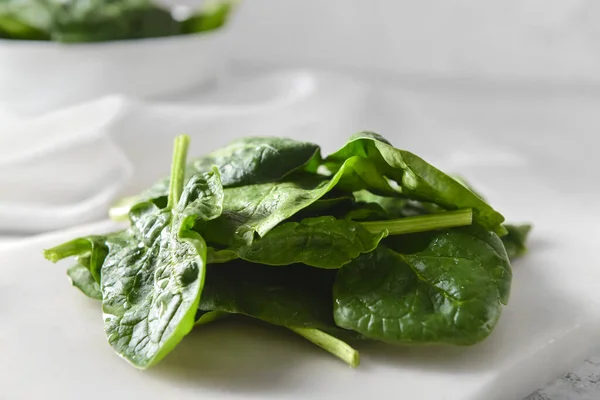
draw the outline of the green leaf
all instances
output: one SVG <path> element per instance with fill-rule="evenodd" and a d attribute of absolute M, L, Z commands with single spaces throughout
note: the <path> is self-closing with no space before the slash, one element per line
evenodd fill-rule
<path fill-rule="evenodd" d="M 510 259 L 513 259 L 525 254 L 527 252 L 527 248 L 526 244 L 527 238 L 532 228 L 531 224 L 514 225 L 506 224 L 505 227 L 508 233 L 501 238 L 507 253 Z"/>
<path fill-rule="evenodd" d="M 108 255 L 103 266 L 101 286 L 103 301 L 102 305 L 105 321 L 105 329 L 109 342 L 118 353 L 138 368 L 146 368 L 161 360 L 192 328 L 204 278 L 206 251 L 205 243 L 199 235 L 182 237 L 188 232 L 183 231 L 179 234 L 179 226 L 173 225 L 170 218 L 165 225 L 150 225 L 151 229 L 159 228 L 160 233 L 149 246 L 141 245 L 145 240 L 136 236 L 131 237 L 131 245 Z"/>
<path fill-rule="evenodd" d="M 488 336 L 498 321 L 502 306 L 508 300 L 512 275 L 509 262 L 499 237 L 478 227 L 470 227 L 437 232 L 430 232 L 386 239 L 391 248 L 381 245 L 373 252 L 362 255 L 339 271 L 334 286 L 334 316 L 336 324 L 342 328 L 355 330 L 369 338 L 395 343 L 435 343 L 474 344 Z"/>
<path fill-rule="evenodd" d="M 79 289 L 82 293 L 91 298 L 97 300 L 102 300 L 102 295 L 99 284 L 95 281 L 90 272 L 88 268 L 78 263 L 71 267 L 67 270 L 67 274 L 72 283 L 72 285 Z"/>
<path fill-rule="evenodd" d="M 43 0 L 4 0 L 0 2 L 0 36 L 8 39 L 31 40 L 48 40 L 50 37 L 49 31 L 51 23 L 51 14 L 44 4 Z"/>
<path fill-rule="evenodd" d="M 241 258 L 247 261 L 274 266 L 288 265 L 298 263 L 320 268 L 333 269 L 340 268 L 361 254 L 373 251 L 382 239 L 389 234 L 398 235 L 471 225 L 473 212 L 469 209 L 396 219 L 360 223 L 349 220 L 339 220 L 331 216 L 309 218 L 296 222 L 288 222 L 277 226 L 261 238 L 255 239 L 252 243 L 235 246 L 222 250 L 211 250 L 208 263 L 222 263 L 237 258 Z"/>
<path fill-rule="evenodd" d="M 219 311 L 250 316 L 275 325 L 286 326 L 313 327 L 326 330 L 334 327 L 332 314 L 333 306 L 331 301 L 333 281 L 335 277 L 335 271 L 313 268 L 298 264 L 277 268 L 260 264 L 253 264 L 240 260 L 221 264 L 207 265 L 206 281 L 199 308 L 206 311 Z"/>
<path fill-rule="evenodd" d="M 208 242 L 227 246 L 249 244 L 254 240 L 256 234 L 263 236 L 281 222 L 289 218 L 317 201 L 333 188 L 339 179 L 339 175 L 330 179 L 313 174 L 305 173 L 298 173 L 289 176 L 282 181 L 236 187 L 225 189 L 225 195 L 223 207 L 223 214 L 218 218 L 206 224 L 199 232 L 205 237 Z"/>
<path fill-rule="evenodd" d="M 149 0 L 128 0 L 122 1 L 104 0 L 3 0 L 0 3 L 0 37 L 25 40 L 51 40 L 61 42 L 94 42 L 170 36 L 217 29 L 225 24 L 234 7 L 234 1 L 220 2 L 209 7 L 185 21 L 174 20 L 170 10 L 162 7 Z"/>
<path fill-rule="evenodd" d="M 206 261 L 206 246 L 203 238 L 191 229 L 196 219 L 204 220 L 217 217 L 219 212 L 212 208 L 222 197 L 217 170 L 204 175 L 204 179 L 195 178 L 188 183 L 179 197 L 177 187 L 184 178 L 174 162 L 170 197 L 176 209 L 160 209 L 148 202 L 146 209 L 140 204 L 132 212 L 136 217 L 132 231 L 132 241 L 136 246 L 130 245 L 108 255 L 102 268 L 102 278 L 103 310 L 105 318 L 105 328 L 109 342 L 117 352 L 138 368 L 146 368 L 161 360 L 193 327 L 203 285 Z M 181 150 L 184 154 L 186 145 Z"/>
<path fill-rule="evenodd" d="M 348 214 L 347 218 L 360 220 L 369 219 L 392 219 L 404 217 L 408 217 L 441 212 L 446 210 L 432 203 L 417 201 L 405 198 L 377 195 L 361 189 L 353 194 L 356 201 L 355 209 Z"/>
<path fill-rule="evenodd" d="M 194 175 L 210 171 L 213 166 L 217 167 L 221 175 L 221 180 L 224 187 L 231 187 L 272 182 L 279 180 L 299 169 L 316 170 L 316 164 L 320 158 L 319 147 L 311 143 L 301 142 L 284 138 L 270 138 L 252 137 L 237 140 L 225 147 L 189 163 L 186 169 L 186 175 L 190 180 Z M 146 201 L 152 201 L 160 206 L 164 206 L 168 192 L 170 178 L 158 182 L 140 195 L 122 200 L 111 209 L 111 218 L 118 219 L 127 212 L 132 205 Z M 233 195 L 238 195 L 234 191 Z"/>
<path fill-rule="evenodd" d="M 217 29 L 226 24 L 228 18 L 231 13 L 236 2 L 232 1 L 219 1 L 215 2 L 210 2 L 198 13 L 183 21 L 182 24 L 182 31 L 187 34 L 196 33 Z"/>
<path fill-rule="evenodd" d="M 505 219 L 483 200 L 456 180 L 440 171 L 417 156 L 407 151 L 395 148 L 381 136 L 370 132 L 362 132 L 352 136 L 345 146 L 325 159 L 325 165 L 331 172 L 335 173 L 352 157 L 360 157 L 363 161 L 356 174 L 345 176 L 340 182 L 340 188 L 353 191 L 365 189 L 377 194 L 391 196 L 402 196 L 407 198 L 436 204 L 448 210 L 467 208 L 473 208 L 475 221 L 489 230 L 503 232 L 502 223 Z"/>
<path fill-rule="evenodd" d="M 335 188 L 343 177 L 355 177 L 365 164 L 364 160 L 358 157 L 350 157 L 332 177 L 325 177 L 317 174 L 301 171 L 285 176 L 281 181 L 226 188 L 222 216 L 210 222 L 201 232 L 208 242 L 225 246 L 251 244 L 256 235 L 263 237 L 272 229 L 283 221 L 291 218 L 300 212 L 312 206 Z"/>
<path fill-rule="evenodd" d="M 271 324 L 286 327 L 335 355 L 354 367 L 358 365 L 359 359 L 358 353 L 348 345 L 333 335 L 349 340 L 363 338 L 352 332 L 336 327 L 333 320 L 332 287 L 335 276 L 334 271 L 313 268 L 299 264 L 278 268 L 238 260 L 220 265 L 211 265 L 207 267 L 206 283 L 200 305 L 200 310 L 231 314 L 240 314 L 255 318 Z"/>
<path fill-rule="evenodd" d="M 360 224 L 352 221 L 338 220 L 330 216 L 304 219 L 300 222 L 292 222 L 284 223 L 274 228 L 262 238 L 255 240 L 250 245 L 244 245 L 225 250 L 227 254 L 233 253 L 247 261 L 274 266 L 279 266 L 300 263 L 311 266 L 330 269 L 340 268 L 362 253 L 369 252 L 375 249 L 382 238 L 388 234 L 386 230 L 371 232 Z M 218 252 L 214 255 L 215 259 L 228 257 L 222 252 Z"/>
<path fill-rule="evenodd" d="M 52 262 L 56 262 L 62 259 L 73 256 L 87 256 L 83 265 L 89 270 L 92 277 L 98 284 L 100 281 L 101 267 L 108 253 L 108 241 L 115 240 L 121 235 L 119 233 L 103 236 L 99 235 L 95 235 L 82 238 L 78 238 L 62 244 L 51 249 L 44 250 L 44 257 Z"/>
<path fill-rule="evenodd" d="M 51 39 L 55 41 L 72 43 L 83 42 L 98 42 L 118 40 L 171 36 L 183 33 L 180 22 L 174 20 L 169 11 L 153 5 L 146 1 L 139 1 L 113 2 L 107 1 L 83 2 L 74 0 L 62 5 L 59 13 L 55 13 L 51 35 Z M 80 6 L 87 3 L 88 7 Z"/>
<path fill-rule="evenodd" d="M 137 205 L 131 212 L 132 228 L 105 239 L 108 252 L 101 265 L 100 286 L 106 333 L 109 342 L 116 352 L 136 367 L 144 369 L 160 361 L 193 327 L 204 281 L 206 261 L 206 245 L 203 238 L 190 228 L 199 220 L 216 218 L 222 208 L 221 202 L 223 197 L 218 171 L 214 170 L 190 180 L 182 191 L 184 165 L 189 138 L 184 136 L 177 138 L 175 145 L 168 208 L 161 209 L 149 202 Z M 81 255 L 85 261 L 95 242 L 88 239 L 76 240 L 46 251 L 45 255 L 54 261 L 66 256 Z"/>

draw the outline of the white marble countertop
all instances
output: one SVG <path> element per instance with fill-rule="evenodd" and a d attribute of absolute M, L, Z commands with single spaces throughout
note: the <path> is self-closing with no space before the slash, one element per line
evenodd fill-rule
<path fill-rule="evenodd" d="M 596 400 L 600 398 L 600 355 L 591 357 L 578 367 L 565 374 L 552 383 L 530 395 L 524 400 Z"/>

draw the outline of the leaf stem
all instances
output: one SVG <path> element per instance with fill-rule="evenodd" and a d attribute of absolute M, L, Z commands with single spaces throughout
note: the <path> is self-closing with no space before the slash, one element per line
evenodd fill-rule
<path fill-rule="evenodd" d="M 183 190 L 185 175 L 185 170 L 188 146 L 189 146 L 190 139 L 188 135 L 181 135 L 175 138 L 174 145 L 170 179 L 167 209 L 173 209 L 178 203 Z"/>
<path fill-rule="evenodd" d="M 362 222 L 363 226 L 373 233 L 377 233 L 386 230 L 388 231 L 389 235 L 396 235 L 428 231 L 454 227 L 467 226 L 472 224 L 472 209 L 461 209 L 461 210 L 437 213 L 419 216 L 402 218 L 393 220 L 366 222 Z"/>
<path fill-rule="evenodd" d="M 339 358 L 345 362 L 353 368 L 356 368 L 360 362 L 359 352 L 343 341 L 317 329 L 312 328 L 292 327 L 287 328 L 303 337 Z"/>
<path fill-rule="evenodd" d="M 44 257 L 51 262 L 55 263 L 65 258 L 91 251 L 92 249 L 92 243 L 88 240 L 84 238 L 78 238 L 54 247 L 43 251 Z"/>

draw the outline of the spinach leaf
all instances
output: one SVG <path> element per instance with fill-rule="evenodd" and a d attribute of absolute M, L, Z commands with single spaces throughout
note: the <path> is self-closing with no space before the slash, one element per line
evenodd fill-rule
<path fill-rule="evenodd" d="M 50 36 L 49 32 L 51 21 L 51 15 L 45 6 L 42 0 L 30 0 L 26 1 L 20 0 L 4 0 L 0 2 L 0 37 L 10 39 L 33 40 L 49 40 Z"/>
<path fill-rule="evenodd" d="M 370 218 L 378 214 L 378 219 L 390 219 L 422 215 L 426 214 L 443 212 L 445 210 L 433 203 L 412 200 L 404 198 L 385 196 L 380 196 L 369 192 L 365 190 L 362 190 L 354 193 L 354 197 L 357 202 L 355 211 L 348 216 L 348 218 L 355 219 L 364 219 L 359 217 L 363 214 Z M 372 212 L 364 211 L 366 209 Z"/>
<path fill-rule="evenodd" d="M 312 268 L 299 264 L 278 268 L 237 260 L 226 264 L 218 265 L 211 265 L 207 267 L 206 283 L 200 305 L 200 310 L 209 310 L 223 314 L 240 314 L 252 317 L 274 325 L 286 327 L 341 359 L 353 367 L 359 366 L 359 353 L 337 337 L 349 340 L 361 339 L 363 337 L 335 326 L 332 315 L 332 287 L 335 276 L 334 271 Z M 207 313 L 200 316 L 208 316 L 207 321 L 211 319 L 213 314 Z M 206 323 L 199 318 L 198 324 Z"/>
<path fill-rule="evenodd" d="M 243 245 L 214 254 L 214 259 L 227 260 L 227 254 L 232 254 L 247 261 L 274 266 L 300 263 L 311 266 L 330 269 L 340 268 L 362 253 L 369 252 L 375 249 L 381 239 L 387 235 L 386 229 L 373 233 L 358 223 L 346 220 L 338 220 L 330 216 L 304 219 L 300 222 L 287 222 L 276 227 L 263 237 L 255 240 L 250 245 Z"/>
<path fill-rule="evenodd" d="M 481 228 L 475 227 L 463 228 L 386 239 L 388 246 L 381 245 L 373 252 L 362 255 L 343 268 L 339 270 L 333 290 L 334 300 L 334 317 L 337 325 L 346 329 L 352 329 L 370 338 L 395 343 L 447 343 L 467 345 L 477 343 L 489 335 L 499 318 L 502 304 L 506 304 L 508 300 L 512 275 L 508 258 L 500 240 L 496 235 Z"/>
<path fill-rule="evenodd" d="M 331 291 L 336 271 L 313 268 L 299 264 L 291 265 L 280 268 L 274 268 L 266 265 L 249 263 L 241 260 L 237 260 L 228 263 L 207 265 L 206 281 L 199 308 L 203 310 L 217 311 L 247 315 L 275 325 L 286 326 L 312 327 L 322 329 L 330 329 L 334 327 L 331 297 Z"/>
<path fill-rule="evenodd" d="M 318 146 L 285 139 L 252 138 L 241 140 L 186 165 L 187 137 L 176 139 L 171 176 L 123 205 L 131 226 L 124 231 L 75 239 L 44 252 L 52 262 L 75 255 L 78 263 L 67 271 L 74 285 L 91 298 L 101 299 L 108 341 L 118 353 L 138 368 L 147 368 L 160 360 L 193 328 L 233 314 L 244 315 L 287 328 L 356 367 L 359 361 L 358 352 L 338 338 L 368 338 L 393 343 L 443 343 L 467 345 L 481 341 L 492 332 L 509 297 L 512 274 L 509 258 L 523 253 L 529 226 L 502 225 L 503 218 L 462 181 L 444 174 L 409 152 L 392 148 L 383 138 L 366 132 L 351 139 L 342 149 L 322 161 Z M 494 232 L 507 233 L 502 240 Z"/>
<path fill-rule="evenodd" d="M 202 32 L 217 29 L 225 24 L 234 7 L 234 1 L 222 1 L 204 8 L 201 12 L 182 21 L 177 20 L 172 16 L 171 11 L 160 6 L 149 0 L 3 0 L 0 4 L 0 37 L 25 40 L 50 40 L 62 42 L 93 42 L 160 37 Z"/>
<path fill-rule="evenodd" d="M 71 267 L 67 270 L 67 274 L 72 283 L 72 285 L 79 289 L 82 293 L 91 298 L 97 300 L 102 300 L 102 295 L 99 284 L 94 279 L 91 274 L 89 269 L 83 265 L 78 263 Z"/>
<path fill-rule="evenodd" d="M 358 157 L 349 157 L 332 177 L 327 177 L 304 171 L 298 171 L 287 176 L 280 181 L 229 188 L 225 189 L 225 195 L 222 216 L 206 224 L 203 230 L 199 231 L 206 239 L 210 243 L 226 246 L 251 244 L 256 235 L 263 237 L 272 229 L 283 221 L 291 218 L 300 212 L 312 206 L 330 192 L 336 188 L 341 179 L 350 179 L 357 185 L 362 185 L 354 189 L 363 189 L 367 186 L 377 186 L 376 177 L 367 182 L 368 175 L 362 175 L 366 166 L 370 168 L 368 162 Z M 382 177 L 378 184 L 388 185 Z M 359 177 L 364 177 L 366 180 L 360 181 Z"/>
<path fill-rule="evenodd" d="M 311 143 L 297 141 L 285 138 L 273 138 L 251 137 L 237 140 L 225 147 L 189 163 L 186 169 L 186 176 L 190 179 L 196 174 L 207 172 L 215 165 L 219 170 L 223 186 L 228 187 L 274 182 L 283 178 L 296 170 L 303 169 L 314 171 L 320 159 L 320 151 L 318 146 Z M 161 207 L 165 205 L 170 179 L 165 177 L 140 195 L 124 199 L 111 209 L 111 218 L 119 219 L 126 215 L 132 205 L 145 201 L 152 201 Z M 235 191 L 232 196 L 239 195 Z"/>
<path fill-rule="evenodd" d="M 109 250 L 108 243 L 113 241 L 117 242 L 121 242 L 122 238 L 122 232 L 102 236 L 100 235 L 93 235 L 86 237 L 74 239 L 50 250 L 44 252 L 45 257 L 52 262 L 56 262 L 64 258 L 79 255 L 86 255 L 79 258 L 81 264 L 87 268 L 95 282 L 100 283 L 101 268 L 107 255 Z"/>
<path fill-rule="evenodd" d="M 394 148 L 389 142 L 379 135 L 369 132 L 362 132 L 352 136 L 344 147 L 327 157 L 324 165 L 333 173 L 337 172 L 350 157 L 359 157 L 364 161 L 358 174 L 349 177 L 345 176 L 340 182 L 340 187 L 353 191 L 360 189 L 367 189 L 374 193 L 389 196 L 402 196 L 410 199 L 433 203 L 449 210 L 465 208 L 473 208 L 475 221 L 489 230 L 505 233 L 501 225 L 505 218 L 484 201 L 471 191 L 453 178 L 445 174 L 415 155 L 407 151 Z M 366 182 L 367 186 L 360 183 Z"/>
<path fill-rule="evenodd" d="M 472 213 L 470 209 L 397 219 L 359 223 L 349 220 L 338 220 L 331 216 L 304 219 L 298 223 L 294 222 L 283 223 L 267 233 L 264 237 L 255 239 L 252 243 L 235 246 L 222 250 L 211 250 L 208 257 L 209 263 L 222 263 L 237 258 L 241 258 L 247 261 L 269 265 L 286 265 L 298 263 L 320 268 L 333 269 L 340 268 L 362 253 L 373 251 L 382 239 L 390 233 L 397 235 L 470 225 L 472 221 Z"/>
<path fill-rule="evenodd" d="M 233 2 L 226 1 L 206 5 L 200 13 L 193 15 L 189 18 L 183 21 L 181 26 L 182 32 L 188 34 L 208 31 L 217 29 L 223 26 L 227 21 L 229 16 L 233 10 Z"/>
<path fill-rule="evenodd" d="M 52 40 L 62 42 L 95 42 L 170 36 L 182 34 L 181 24 L 173 19 L 170 12 L 154 5 L 146 0 L 113 1 L 105 0 L 87 1 L 74 0 L 61 3 L 53 14 L 54 19 L 51 36 Z"/>
<path fill-rule="evenodd" d="M 516 258 L 526 253 L 527 252 L 527 248 L 526 244 L 527 238 L 532 228 L 532 224 L 528 224 L 516 225 L 506 224 L 505 227 L 508 233 L 502 237 L 502 241 L 508 255 L 510 259 Z"/>
<path fill-rule="evenodd" d="M 136 205 L 131 211 L 131 228 L 105 240 L 108 251 L 100 269 L 100 287 L 106 332 L 109 342 L 116 352 L 138 368 L 146 368 L 160 361 L 193 327 L 204 281 L 206 261 L 206 245 L 203 238 L 191 229 L 198 220 L 205 221 L 217 217 L 222 209 L 223 196 L 218 170 L 193 177 L 184 188 L 184 167 L 189 137 L 183 136 L 177 138 L 174 152 L 171 182 L 167 207 L 162 209 L 149 202 Z M 54 261 L 73 255 L 87 256 L 98 239 L 91 240 L 87 238 L 69 242 L 44 252 L 47 258 Z"/>
<path fill-rule="evenodd" d="M 256 234 L 263 236 L 281 222 L 289 218 L 318 200 L 333 188 L 339 179 L 339 176 L 329 179 L 313 174 L 303 172 L 291 175 L 280 181 L 229 188 L 225 189 L 225 195 L 223 207 L 223 214 L 218 218 L 204 225 L 199 231 L 205 237 L 208 242 L 227 246 L 249 244 L 254 240 Z"/>

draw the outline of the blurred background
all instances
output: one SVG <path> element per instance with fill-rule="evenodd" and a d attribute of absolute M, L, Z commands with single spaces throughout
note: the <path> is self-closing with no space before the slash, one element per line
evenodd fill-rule
<path fill-rule="evenodd" d="M 596 191 L 587 184 L 592 177 L 594 158 L 583 156 L 597 144 L 600 55 L 599 3 L 593 1 L 526 0 L 486 1 L 466 0 L 384 1 L 317 1 L 87 0 L 1 0 L 0 5 L 0 232 L 6 235 L 39 233 L 106 218 L 106 209 L 119 198 L 145 188 L 168 171 L 172 137 L 185 132 L 192 136 L 191 155 L 201 155 L 243 135 L 284 135 L 319 142 L 325 152 L 335 149 L 354 131 L 371 130 L 449 170 L 474 169 L 474 179 L 490 197 L 500 185 L 485 182 L 490 168 L 523 169 L 543 186 L 556 179 L 570 184 L 553 188 L 552 197 L 576 193 L 591 204 Z M 563 165 L 579 165 L 577 175 Z M 501 206 L 511 207 L 510 199 L 499 199 Z"/>
<path fill-rule="evenodd" d="M 241 7 L 235 23 L 228 34 L 227 44 L 236 58 L 261 62 L 275 62 L 286 65 L 308 64 L 377 71 L 412 78 L 445 78 L 473 80 L 477 79 L 504 82 L 570 84 L 599 82 L 600 74 L 600 31 L 597 20 L 600 10 L 598 2 L 587 0 L 510 0 L 504 1 L 448 0 L 427 0 L 418 2 L 375 0 L 367 2 L 334 0 L 325 2 L 291 0 L 274 3 L 266 0 L 256 0 Z"/>
<path fill-rule="evenodd" d="M 318 142 L 326 152 L 335 149 L 353 132 L 372 129 L 389 138 L 396 146 L 413 150 L 440 166 L 451 170 L 474 169 L 474 179 L 492 197 L 497 186 L 486 183 L 489 168 L 524 169 L 543 185 L 551 178 L 569 182 L 571 190 L 560 186 L 552 196 L 566 195 L 575 190 L 588 201 L 596 194 L 588 185 L 594 159 L 581 156 L 592 148 L 600 122 L 597 110 L 600 78 L 600 29 L 597 24 L 600 7 L 596 1 L 523 0 L 489 1 L 464 0 L 386 1 L 317 1 L 87 0 L 1 0 L 0 5 L 0 232 L 6 235 L 39 233 L 106 218 L 106 209 L 119 198 L 145 188 L 168 171 L 172 137 L 185 132 L 192 136 L 191 155 L 201 155 L 241 136 L 260 135 L 288 136 Z M 580 165 L 577 175 L 563 167 L 566 162 Z M 560 164 L 555 160 L 560 148 Z"/>

